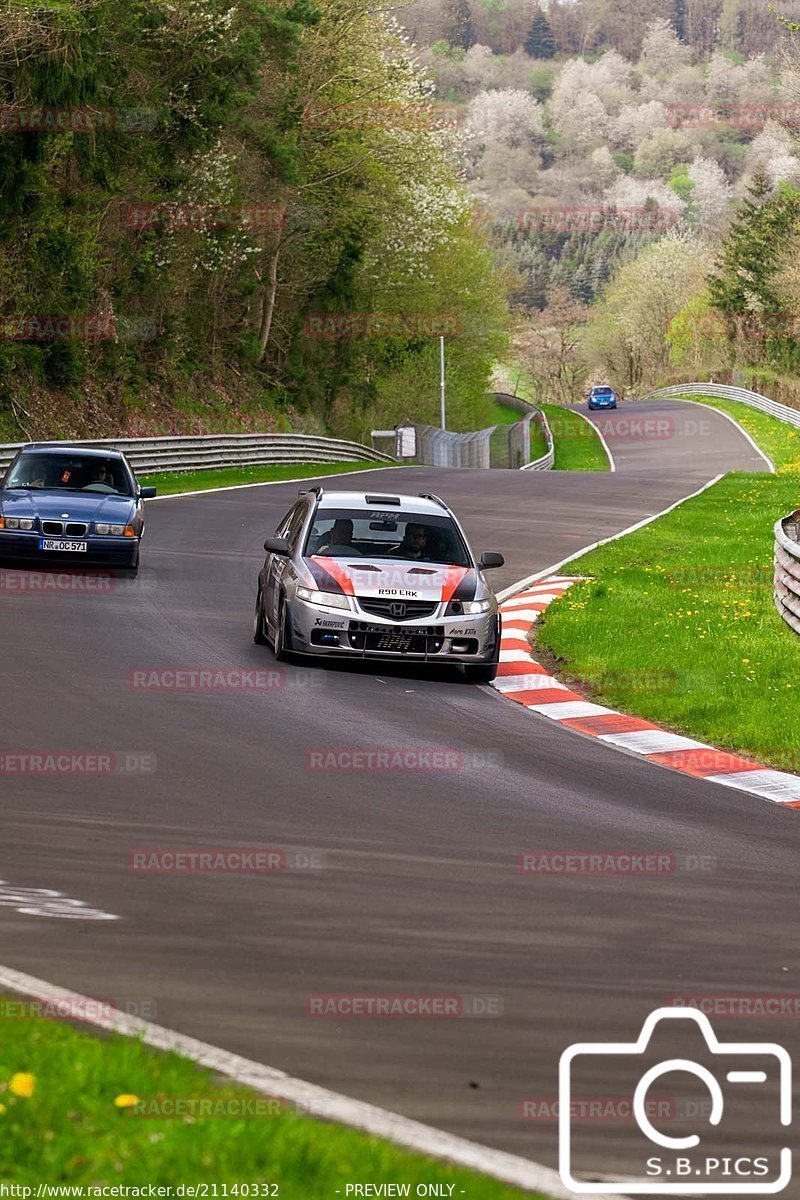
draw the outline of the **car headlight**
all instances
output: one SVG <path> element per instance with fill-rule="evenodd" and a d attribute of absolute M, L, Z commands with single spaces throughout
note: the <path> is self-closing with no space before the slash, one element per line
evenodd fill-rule
<path fill-rule="evenodd" d="M 474 601 L 466 601 L 454 600 L 449 603 L 446 612 L 445 616 L 456 616 L 477 615 L 485 613 L 490 611 L 492 607 L 492 602 L 488 599 Z"/>
<path fill-rule="evenodd" d="M 302 586 L 297 586 L 296 593 L 298 598 L 312 604 L 350 610 L 351 606 L 348 597 L 343 594 L 320 591 Z"/>
<path fill-rule="evenodd" d="M 135 528 L 131 525 L 95 523 L 95 533 L 100 536 L 120 536 L 135 537 Z"/>
<path fill-rule="evenodd" d="M 34 529 L 34 520 L 23 518 L 4 518 L 0 517 L 0 529 L 29 531 Z"/>

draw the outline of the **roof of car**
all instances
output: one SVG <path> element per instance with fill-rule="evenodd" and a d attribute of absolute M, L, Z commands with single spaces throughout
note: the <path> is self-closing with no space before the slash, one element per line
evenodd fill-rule
<path fill-rule="evenodd" d="M 325 489 L 319 499 L 319 510 L 342 508 L 350 510 L 373 511 L 384 507 L 389 510 L 439 516 L 450 511 L 443 503 L 431 498 L 394 492 L 388 489 L 368 492 L 342 491 L 330 491 Z"/>
<path fill-rule="evenodd" d="M 88 457 L 112 457 L 120 459 L 124 458 L 123 452 L 114 447 L 83 446 L 79 444 L 73 445 L 60 442 L 41 442 L 37 443 L 29 443 L 23 447 L 21 453 L 39 452 L 45 450 L 62 454 L 78 454 Z"/>

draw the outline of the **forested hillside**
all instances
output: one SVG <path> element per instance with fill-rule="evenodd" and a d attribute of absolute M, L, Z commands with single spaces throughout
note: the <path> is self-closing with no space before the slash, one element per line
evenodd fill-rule
<path fill-rule="evenodd" d="M 390 10 L 358 0 L 2 0 L 0 24 L 0 436 L 15 437 L 230 428 L 328 428 L 363 439 L 372 425 L 437 411 L 438 332 L 447 333 L 453 421 L 482 424 L 488 371 L 505 344 L 506 304 L 481 225 L 458 174 L 451 126 L 430 104 L 430 88 Z"/>
<path fill-rule="evenodd" d="M 434 80 L 439 100 L 459 114 L 463 172 L 491 224 L 495 261 L 510 281 L 510 299 L 517 314 L 516 347 L 539 391 L 556 400 L 571 400 L 590 380 L 610 379 L 630 392 L 677 375 L 737 369 L 790 399 L 799 395 L 795 382 L 800 279 L 797 275 L 800 101 L 797 0 L 773 8 L 758 0 L 676 0 L 666 5 L 643 0 L 418 0 L 403 10 L 403 20 Z"/>

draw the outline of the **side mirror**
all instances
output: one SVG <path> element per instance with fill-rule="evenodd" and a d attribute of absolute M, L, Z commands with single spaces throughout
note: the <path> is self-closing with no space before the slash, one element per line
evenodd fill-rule
<path fill-rule="evenodd" d="M 290 543 L 286 538 L 278 537 L 273 537 L 265 539 L 264 548 L 266 552 L 283 556 L 290 557 L 292 553 Z"/>
<path fill-rule="evenodd" d="M 153 486 L 149 486 L 140 488 L 140 496 L 143 500 L 155 498 L 157 494 L 157 488 Z"/>
<path fill-rule="evenodd" d="M 504 566 L 505 560 L 502 554 L 495 552 L 484 552 L 480 558 L 479 567 L 484 570 L 498 568 Z"/>

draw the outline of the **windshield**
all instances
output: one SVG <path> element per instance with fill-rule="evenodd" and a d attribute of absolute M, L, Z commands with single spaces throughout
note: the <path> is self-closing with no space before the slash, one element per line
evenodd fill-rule
<path fill-rule="evenodd" d="M 449 566 L 472 567 L 472 560 L 457 527 L 449 517 L 395 512 L 327 509 L 317 513 L 306 542 L 304 555 L 337 558 L 365 557 L 371 560 L 397 559 L 414 560 Z"/>
<path fill-rule="evenodd" d="M 82 491 L 128 496 L 132 494 L 131 483 L 127 472 L 120 458 L 55 454 L 26 454 L 15 465 L 5 484 L 6 488 Z"/>

